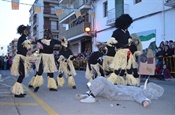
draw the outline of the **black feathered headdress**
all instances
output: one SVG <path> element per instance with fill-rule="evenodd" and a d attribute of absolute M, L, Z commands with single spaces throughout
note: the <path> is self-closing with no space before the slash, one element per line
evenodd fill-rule
<path fill-rule="evenodd" d="M 118 28 L 122 29 L 126 29 L 130 26 L 133 21 L 133 20 L 130 16 L 129 14 L 123 14 L 115 20 L 115 27 Z"/>

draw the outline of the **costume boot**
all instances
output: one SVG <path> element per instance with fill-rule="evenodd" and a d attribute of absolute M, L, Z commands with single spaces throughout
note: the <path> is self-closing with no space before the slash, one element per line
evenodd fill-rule
<path fill-rule="evenodd" d="M 68 78 L 68 84 L 70 87 L 71 85 L 73 89 L 76 89 L 76 86 L 73 76 L 70 75 Z"/>
<path fill-rule="evenodd" d="M 58 78 L 57 76 L 57 80 L 58 86 L 64 87 L 63 86 L 65 82 L 65 78 L 64 80 L 63 74 L 59 74 Z"/>
<path fill-rule="evenodd" d="M 133 78 L 135 77 L 131 74 L 126 74 L 126 81 L 127 85 L 131 85 L 138 86 L 140 85 L 140 78 Z"/>
<path fill-rule="evenodd" d="M 125 81 L 124 77 L 120 76 L 117 76 L 117 78 L 115 82 L 115 84 L 120 85 L 127 85 L 126 80 Z"/>
<path fill-rule="evenodd" d="M 33 84 L 34 82 L 35 76 L 33 76 L 30 81 L 28 86 L 29 88 L 33 88 Z"/>
<path fill-rule="evenodd" d="M 36 75 L 36 76 L 33 82 L 34 92 L 37 92 L 39 88 L 43 83 L 44 81 L 42 75 Z"/>
<path fill-rule="evenodd" d="M 50 91 L 57 91 L 57 87 L 55 79 L 53 78 L 48 77 L 48 83 L 47 87 L 48 87 Z"/>
<path fill-rule="evenodd" d="M 18 82 L 16 82 L 13 86 L 11 90 L 13 91 L 11 92 L 15 95 L 13 96 L 19 98 L 25 97 L 26 93 L 25 95 L 24 92 L 22 84 Z"/>
<path fill-rule="evenodd" d="M 62 88 L 65 83 L 65 81 L 64 77 L 57 77 L 57 82 L 59 87 L 60 85 Z"/>

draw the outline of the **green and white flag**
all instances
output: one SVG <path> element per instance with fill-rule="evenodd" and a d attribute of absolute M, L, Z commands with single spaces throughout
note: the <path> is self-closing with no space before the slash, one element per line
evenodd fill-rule
<path fill-rule="evenodd" d="M 156 46 L 156 30 L 148 30 L 150 31 L 145 31 L 136 33 L 139 37 L 142 42 L 143 48 L 144 49 L 145 49 L 151 46 L 152 47 L 151 50 L 152 48 L 155 52 Z"/>

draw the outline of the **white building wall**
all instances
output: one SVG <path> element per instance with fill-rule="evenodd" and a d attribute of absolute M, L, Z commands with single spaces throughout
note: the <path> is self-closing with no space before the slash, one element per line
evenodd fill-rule
<path fill-rule="evenodd" d="M 103 10 L 104 10 L 103 7 L 103 3 L 106 1 L 108 1 L 108 10 L 110 10 L 114 8 L 115 8 L 115 1 L 113 0 L 97 0 L 95 4 L 95 20 L 94 31 L 95 29 L 98 33 L 97 32 L 97 37 L 93 38 L 93 45 L 92 49 L 94 50 L 98 50 L 97 49 L 95 45 L 97 41 L 101 41 L 106 42 L 112 34 L 111 31 L 112 33 L 111 29 L 110 30 L 106 28 L 110 28 L 110 27 L 111 26 L 106 26 L 107 18 L 108 17 L 104 17 Z"/>
<path fill-rule="evenodd" d="M 134 0 L 125 0 L 124 2 L 125 6 L 124 4 L 125 13 L 129 13 L 134 20 L 137 19 L 137 20 L 132 23 L 129 29 L 129 30 L 131 34 L 134 33 L 146 31 L 151 30 L 156 30 L 156 43 L 158 47 L 160 43 L 162 41 L 168 40 L 172 40 L 175 41 L 175 33 L 174 35 L 175 29 L 175 8 L 164 6 L 164 0 L 153 0 L 155 1 L 147 0 L 142 0 L 142 2 L 136 4 L 135 5 Z M 107 19 L 103 17 L 103 4 L 105 0 L 98 0 L 96 1 L 95 10 L 95 15 L 96 13 L 95 20 L 95 30 L 97 30 L 98 31 L 97 36 L 98 37 L 94 38 L 93 45 L 93 50 L 97 50 L 97 48 L 95 46 L 96 41 L 99 41 L 104 42 L 111 37 L 112 33 L 115 29 L 116 28 L 106 29 L 111 27 L 110 26 L 106 26 L 106 23 Z M 108 8 L 109 10 L 113 8 L 115 4 L 115 3 L 110 2 L 113 0 L 108 0 Z M 127 12 L 126 10 L 127 8 Z"/>
<path fill-rule="evenodd" d="M 44 8 L 42 7 L 41 6 L 41 13 L 37 13 L 37 23 L 36 21 L 37 29 L 36 38 L 40 39 L 43 38 L 43 28 L 44 30 L 43 26 L 44 28 L 44 23 L 43 12 Z M 43 6 L 44 6 L 43 1 L 44 0 L 38 0 L 37 3 L 38 3 L 42 6 Z M 34 21 L 32 16 L 32 18 L 31 25 L 32 31 L 31 35 L 33 35 L 33 23 Z M 33 11 L 33 8 L 32 8 L 30 13 L 31 13 L 31 16 L 35 15 L 33 13 L 32 15 Z"/>
<path fill-rule="evenodd" d="M 102 32 L 100 32 L 98 33 L 96 38 L 94 38 L 94 42 L 92 43 L 94 43 L 93 50 L 95 50 L 96 51 L 97 49 L 96 45 L 95 47 L 96 42 L 100 41 L 101 42 L 105 42 L 111 37 L 114 30 L 114 29 L 111 28 L 111 29 L 106 30 Z"/>
<path fill-rule="evenodd" d="M 165 15 L 165 40 L 171 40 L 175 41 L 175 8 L 173 9 L 172 9 L 166 12 Z"/>
<path fill-rule="evenodd" d="M 95 28 L 94 29 L 98 31 L 103 29 L 106 28 L 107 28 L 106 25 L 106 17 L 104 17 L 103 10 L 103 5 L 104 1 L 107 1 L 105 0 L 98 0 L 97 2 L 96 0 L 95 9 Z"/>
<path fill-rule="evenodd" d="M 38 13 L 37 17 L 38 19 L 38 23 L 37 32 L 38 30 L 37 35 L 39 39 L 43 38 L 44 24 L 44 17 L 43 16 L 44 8 L 42 7 L 41 9 L 41 13 Z M 43 6 L 44 6 L 43 0 L 39 0 L 38 3 L 42 4 L 40 5 Z"/>
<path fill-rule="evenodd" d="M 142 2 L 136 4 L 135 5 L 134 0 L 124 0 L 124 4 L 128 4 L 129 6 L 129 13 L 133 15 L 132 16 L 134 19 L 137 18 L 153 13 L 157 12 L 162 11 L 162 7 L 163 7 L 164 0 L 142 0 Z"/>
<path fill-rule="evenodd" d="M 143 2 L 136 4 L 131 3 L 131 1 L 127 0 L 124 1 L 130 6 L 129 8 L 129 12 L 131 16 L 133 19 L 137 19 L 138 17 L 138 20 L 134 21 L 129 29 L 130 33 L 134 33 L 146 31 L 155 29 L 156 31 L 156 43 L 158 47 L 161 41 L 170 40 L 175 40 L 175 35 L 173 34 L 172 34 L 175 30 L 175 26 L 172 24 L 175 24 L 175 9 L 172 9 L 174 8 L 164 6 L 164 0 L 159 0 L 151 1 L 143 0 Z"/>
<path fill-rule="evenodd" d="M 115 0 L 106 0 L 108 3 L 108 11 L 115 8 Z"/>
<path fill-rule="evenodd" d="M 163 34 L 162 21 L 161 17 L 162 18 L 161 12 L 160 14 L 159 14 L 145 18 L 141 19 L 137 21 L 134 21 L 130 27 L 129 30 L 130 34 L 135 33 L 144 32 L 142 31 L 156 30 L 156 41 L 161 41 Z"/>

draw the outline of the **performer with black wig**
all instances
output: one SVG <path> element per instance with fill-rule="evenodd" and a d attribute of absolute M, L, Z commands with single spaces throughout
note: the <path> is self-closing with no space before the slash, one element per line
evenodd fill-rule
<path fill-rule="evenodd" d="M 37 40 L 37 42 L 39 49 L 39 58 L 36 62 L 36 66 L 37 72 L 35 76 L 33 77 L 32 78 L 29 83 L 29 87 L 34 87 L 34 92 L 37 92 L 39 88 L 43 83 L 44 82 L 42 74 L 43 74 L 43 72 L 47 73 L 48 79 L 48 83 L 47 87 L 48 87 L 50 91 L 57 91 L 57 86 L 56 82 L 54 78 L 54 72 L 57 72 L 57 68 L 55 62 L 53 51 L 54 45 L 56 44 L 60 44 L 62 43 L 58 40 L 52 39 L 52 33 L 50 29 L 45 29 L 44 32 L 44 38 L 42 39 Z"/>
<path fill-rule="evenodd" d="M 140 86 L 139 85 L 140 82 L 138 73 L 137 68 L 136 57 L 135 59 L 136 54 L 134 53 L 137 53 L 137 55 L 141 54 L 141 52 L 135 52 L 138 50 L 137 47 L 138 44 L 141 44 L 138 39 L 132 39 L 128 30 L 128 27 L 132 24 L 133 20 L 130 16 L 129 14 L 123 14 L 118 18 L 117 18 L 115 22 L 115 26 L 117 29 L 113 32 L 112 37 L 118 42 L 114 45 L 117 49 L 116 53 L 112 62 L 110 65 L 110 69 L 111 67 L 114 71 L 108 78 L 108 80 L 115 84 L 132 85 Z"/>
<path fill-rule="evenodd" d="M 11 75 L 18 76 L 19 76 L 16 82 L 13 86 L 12 88 L 12 92 L 14 95 L 14 97 L 18 97 L 20 98 L 25 97 L 26 93 L 25 95 L 22 84 L 24 77 L 27 76 L 27 67 L 28 63 L 26 59 L 27 54 L 28 55 L 31 55 L 32 54 L 31 49 L 31 43 L 33 43 L 29 40 L 27 38 L 29 34 L 29 28 L 28 26 L 20 25 L 17 29 L 17 33 L 21 35 L 18 40 L 17 45 L 17 52 L 13 60 L 13 63 L 11 69 Z"/>
<path fill-rule="evenodd" d="M 74 77 L 76 74 L 76 72 L 73 64 L 73 60 L 76 58 L 77 54 L 73 54 L 71 49 L 69 48 L 69 44 L 66 38 L 65 37 L 61 37 L 61 48 L 58 55 L 59 58 L 58 59 L 59 64 L 58 73 L 59 74 L 57 78 L 57 82 L 59 86 L 63 87 L 63 86 L 65 83 L 64 74 L 65 76 L 68 80 L 68 85 L 72 87 L 74 89 L 76 89 L 76 84 L 74 78 Z"/>

